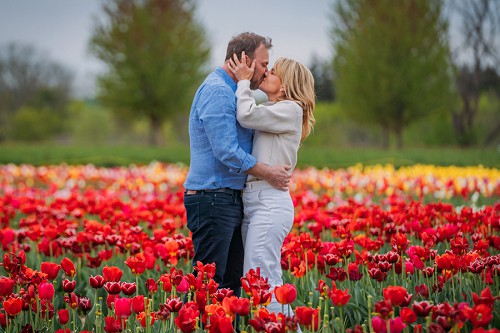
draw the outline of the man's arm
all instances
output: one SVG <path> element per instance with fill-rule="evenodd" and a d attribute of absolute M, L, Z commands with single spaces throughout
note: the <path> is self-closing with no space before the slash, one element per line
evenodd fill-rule
<path fill-rule="evenodd" d="M 291 169 L 291 166 L 271 166 L 257 161 L 256 165 L 246 171 L 249 174 L 257 178 L 263 179 L 270 183 L 274 187 L 278 189 L 286 191 L 288 189 L 291 176 L 288 171 Z"/>

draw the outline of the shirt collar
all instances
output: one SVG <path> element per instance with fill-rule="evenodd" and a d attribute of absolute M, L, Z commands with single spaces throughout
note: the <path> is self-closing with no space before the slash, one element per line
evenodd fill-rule
<path fill-rule="evenodd" d="M 237 85 L 237 84 L 222 67 L 217 67 L 215 71 L 216 74 L 223 78 L 226 83 L 230 86 L 234 93 L 235 91 L 236 93 Z"/>

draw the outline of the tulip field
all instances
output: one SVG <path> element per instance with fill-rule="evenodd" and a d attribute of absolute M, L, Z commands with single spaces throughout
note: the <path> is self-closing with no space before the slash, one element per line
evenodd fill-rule
<path fill-rule="evenodd" d="M 143 166 L 111 167 L 57 165 L 43 166 L 0 164 L 0 332 L 138 332 L 296 332 L 319 332 L 358 333 L 445 332 L 500 333 L 500 169 L 480 167 L 443 167 L 424 165 L 396 168 L 389 165 L 366 166 L 358 165 L 342 169 L 305 168 L 294 171 L 291 192 L 295 208 L 294 227 L 283 243 L 281 263 L 285 284 L 272 289 L 257 268 L 242 276 L 241 297 L 236 297 L 230 289 L 219 289 L 213 278 L 215 270 L 214 264 L 192 263 L 193 247 L 186 224 L 182 186 L 188 170 L 182 165 L 154 162 Z M 273 296 L 283 305 L 282 313 L 270 313 L 266 307 Z"/>

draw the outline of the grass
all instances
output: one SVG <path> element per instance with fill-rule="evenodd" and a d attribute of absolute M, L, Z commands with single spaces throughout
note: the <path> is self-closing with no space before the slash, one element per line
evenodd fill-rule
<path fill-rule="evenodd" d="M 359 148 L 309 147 L 305 145 L 299 152 L 299 160 L 298 167 L 312 166 L 316 167 L 343 168 L 360 163 L 365 165 L 384 164 L 392 164 L 397 167 L 418 164 L 428 164 L 444 166 L 471 166 L 482 165 L 486 167 L 500 168 L 500 151 L 493 148 L 485 149 L 476 148 L 472 149 L 444 148 L 408 148 L 401 150 L 385 150 L 377 148 Z M 189 147 L 180 145 L 164 147 L 128 146 L 75 146 L 42 144 L 38 145 L 16 144 L 0 145 L 0 165 L 9 163 L 20 164 L 49 165 L 65 163 L 70 164 L 94 164 L 100 166 L 111 166 L 137 164 L 147 164 L 154 161 L 189 164 Z"/>

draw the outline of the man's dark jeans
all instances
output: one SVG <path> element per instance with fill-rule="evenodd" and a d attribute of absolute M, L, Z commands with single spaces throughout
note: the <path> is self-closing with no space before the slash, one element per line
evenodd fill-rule
<path fill-rule="evenodd" d="M 187 225 L 192 234 L 192 238 L 195 252 L 193 260 L 193 266 L 198 260 L 204 264 L 215 263 L 216 267 L 215 281 L 219 284 L 219 288 L 229 288 L 233 290 L 236 296 L 240 296 L 241 278 L 243 274 L 243 258 L 244 254 L 241 231 L 241 224 L 243 217 L 243 206 L 241 196 L 241 191 L 233 191 L 229 190 L 224 192 L 200 191 L 190 195 L 185 194 L 184 203 L 187 214 Z"/>

